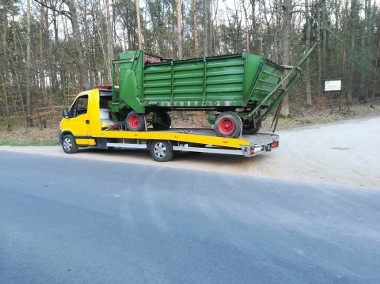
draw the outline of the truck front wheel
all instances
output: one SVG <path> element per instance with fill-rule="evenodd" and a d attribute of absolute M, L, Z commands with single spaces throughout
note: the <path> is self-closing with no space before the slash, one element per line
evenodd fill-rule
<path fill-rule="evenodd" d="M 145 120 L 143 115 L 139 114 L 134 111 L 130 111 L 132 112 L 129 112 L 125 121 L 126 127 L 128 130 L 133 131 L 141 131 L 145 129 Z"/>
<path fill-rule="evenodd" d="M 172 151 L 170 143 L 167 141 L 154 141 L 150 143 L 150 149 L 151 157 L 156 161 L 163 162 L 168 161 L 172 159 L 174 155 L 173 151 Z"/>
<path fill-rule="evenodd" d="M 66 134 L 68 135 L 64 135 L 62 139 L 62 147 L 65 153 L 71 154 L 77 152 L 78 148 L 76 144 L 75 139 L 71 134 Z"/>

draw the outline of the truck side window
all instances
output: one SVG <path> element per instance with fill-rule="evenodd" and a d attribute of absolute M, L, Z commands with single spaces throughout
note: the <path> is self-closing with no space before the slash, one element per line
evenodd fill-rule
<path fill-rule="evenodd" d="M 85 95 L 78 98 L 77 99 L 70 110 L 70 117 L 74 118 L 80 115 L 85 114 L 87 113 L 88 101 L 88 95 Z"/>

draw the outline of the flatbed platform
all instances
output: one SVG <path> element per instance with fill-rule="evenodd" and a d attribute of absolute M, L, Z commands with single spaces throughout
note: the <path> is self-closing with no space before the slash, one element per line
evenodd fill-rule
<path fill-rule="evenodd" d="M 103 148 L 113 147 L 116 148 L 141 149 L 150 149 L 154 159 L 158 161 L 165 161 L 172 158 L 173 152 L 180 151 L 208 153 L 236 155 L 251 157 L 259 153 L 268 151 L 279 146 L 279 135 L 271 133 L 260 133 L 253 135 L 243 135 L 237 138 L 218 137 L 213 129 L 193 128 L 170 128 L 172 129 L 159 131 L 151 130 L 138 132 L 134 131 L 117 130 L 93 132 L 93 137 L 96 141 L 97 146 Z M 161 158 L 155 156 L 155 148 L 157 155 L 166 156 Z M 172 152 L 167 159 L 167 152 Z"/>

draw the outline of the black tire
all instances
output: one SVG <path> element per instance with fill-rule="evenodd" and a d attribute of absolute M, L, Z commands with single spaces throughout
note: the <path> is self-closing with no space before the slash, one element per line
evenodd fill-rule
<path fill-rule="evenodd" d="M 65 153 L 70 154 L 76 153 L 78 149 L 78 147 L 76 144 L 75 139 L 72 134 L 67 134 L 63 136 L 62 141 L 62 147 Z"/>
<path fill-rule="evenodd" d="M 250 120 L 252 121 L 245 121 L 243 124 L 243 134 L 247 134 L 252 135 L 257 133 L 261 127 L 261 121 L 256 121 Z"/>
<path fill-rule="evenodd" d="M 242 122 L 240 118 L 236 113 L 228 111 L 229 112 L 224 112 L 219 114 L 215 122 L 214 127 L 215 130 L 218 136 L 225 137 L 234 138 L 239 137 L 242 127 Z"/>
<path fill-rule="evenodd" d="M 158 130 L 167 130 L 170 128 L 171 124 L 171 119 L 169 114 L 165 111 L 159 111 L 155 112 L 155 116 L 153 124 L 153 129 Z"/>
<path fill-rule="evenodd" d="M 172 159 L 174 155 L 170 142 L 166 141 L 162 141 L 156 140 L 158 141 L 152 141 L 150 144 L 150 149 L 151 157 L 156 161 L 160 162 L 164 162 L 168 161 Z"/>
<path fill-rule="evenodd" d="M 126 128 L 131 131 L 141 131 L 145 130 L 145 121 L 144 116 L 134 111 L 130 111 L 132 112 L 129 112 L 127 117 L 125 121 Z"/>

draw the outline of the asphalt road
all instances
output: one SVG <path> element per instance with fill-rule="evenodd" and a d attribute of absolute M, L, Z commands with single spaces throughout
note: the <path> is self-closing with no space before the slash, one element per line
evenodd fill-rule
<path fill-rule="evenodd" d="M 176 169 L 164 167 L 108 162 L 72 158 L 72 156 L 58 157 L 0 151 L 0 283 L 213 283 L 380 283 L 380 191 L 290 182 L 213 172 Z"/>

